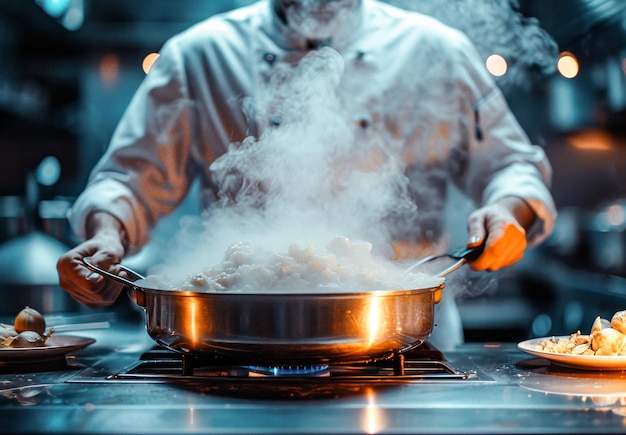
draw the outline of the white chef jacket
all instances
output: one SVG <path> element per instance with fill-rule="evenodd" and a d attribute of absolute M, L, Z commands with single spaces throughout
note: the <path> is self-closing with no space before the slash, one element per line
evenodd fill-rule
<path fill-rule="evenodd" d="M 426 16 L 372 0 L 363 0 L 353 22 L 324 44 L 340 52 L 345 62 L 345 78 L 340 85 L 340 91 L 350 95 L 347 111 L 362 131 L 385 129 L 401 143 L 414 198 L 421 208 L 417 216 L 403 216 L 399 234 L 414 239 L 439 237 L 447 184 L 450 180 L 479 206 L 491 203 L 510 194 L 525 199 L 539 218 L 528 234 L 530 244 L 541 242 L 551 230 L 556 212 L 548 187 L 552 171 L 541 147 L 533 146 L 509 110 L 503 97 L 469 40 L 461 33 Z M 91 211 L 103 210 L 118 217 L 125 225 L 130 246 L 136 249 L 144 245 L 156 223 L 179 205 L 197 177 L 208 202 L 216 195 L 209 164 L 225 152 L 229 145 L 250 136 L 259 136 L 273 120 L 252 117 L 242 109 L 242 101 L 264 85 L 279 62 L 295 63 L 311 49 L 307 41 L 290 31 L 278 17 L 267 0 L 249 6 L 209 18 L 166 41 L 159 58 L 133 97 L 112 138 L 110 146 L 93 171 L 88 184 L 70 211 L 70 221 L 78 235 L 85 236 L 85 219 Z M 420 234 L 411 235 L 411 228 L 420 228 Z"/>

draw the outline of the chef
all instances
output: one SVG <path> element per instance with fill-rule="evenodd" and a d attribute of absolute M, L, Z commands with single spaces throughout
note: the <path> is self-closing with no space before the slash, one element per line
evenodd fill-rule
<path fill-rule="evenodd" d="M 429 17 L 371 0 L 263 0 L 258 3 L 210 18 L 171 38 L 161 49 L 159 59 L 140 86 L 115 131 L 109 147 L 93 171 L 84 192 L 78 197 L 68 218 L 83 242 L 62 256 L 57 263 L 61 286 L 79 301 L 90 307 L 109 306 L 118 298 L 121 288 L 83 266 L 82 259 L 90 256 L 94 263 L 117 274 L 122 257 L 143 248 L 158 221 L 173 211 L 185 197 L 195 179 L 200 181 L 202 199 L 209 204 L 220 194 L 210 165 L 228 150 L 229 144 L 241 142 L 247 137 L 261 135 L 267 128 L 281 128 L 279 119 L 256 116 L 241 103 L 265 85 L 279 65 L 296 64 L 310 51 L 331 49 L 342 57 L 345 71 L 338 88 L 345 111 L 354 118 L 355 136 L 384 132 L 404 159 L 410 194 L 419 213 L 391 216 L 396 223 L 389 252 L 397 259 L 411 258 L 445 249 L 444 217 L 447 191 L 452 183 L 477 205 L 467 220 L 467 247 L 485 246 L 481 255 L 470 264 L 475 271 L 493 271 L 513 265 L 522 258 L 527 246 L 538 244 L 551 232 L 556 212 L 549 190 L 551 168 L 541 148 L 531 144 L 508 108 L 504 97 L 486 70 L 474 47 L 463 34 Z M 452 298 L 445 298 L 437 307 L 435 338 L 443 335 L 448 344 L 462 342 L 462 330 Z"/>

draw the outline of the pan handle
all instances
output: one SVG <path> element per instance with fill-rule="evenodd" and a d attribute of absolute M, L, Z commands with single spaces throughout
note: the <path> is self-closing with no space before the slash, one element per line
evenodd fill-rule
<path fill-rule="evenodd" d="M 437 277 L 444 277 L 456 270 L 462 266 L 468 261 L 470 261 L 478 257 L 482 252 L 485 246 L 479 246 L 481 247 L 471 248 L 459 249 L 451 251 L 446 255 L 450 258 L 456 259 L 457 261 L 446 269 L 438 274 Z"/>
<path fill-rule="evenodd" d="M 476 259 L 484 251 L 484 244 L 474 248 L 462 248 L 454 249 L 446 253 L 428 256 L 421 259 L 404 271 L 409 272 L 418 266 L 442 258 L 448 258 L 456 260 L 453 264 L 436 275 L 438 277 L 444 277 L 461 267 L 468 261 Z"/>
<path fill-rule="evenodd" d="M 90 257 L 84 257 L 82 260 L 83 264 L 89 269 L 103 276 L 108 279 L 115 281 L 127 287 L 133 293 L 129 295 L 139 306 L 145 307 L 145 293 L 143 288 L 136 285 L 133 281 L 109 272 L 93 264 Z M 123 265 L 119 264 L 118 266 L 136 280 L 145 279 L 142 275 Z"/>

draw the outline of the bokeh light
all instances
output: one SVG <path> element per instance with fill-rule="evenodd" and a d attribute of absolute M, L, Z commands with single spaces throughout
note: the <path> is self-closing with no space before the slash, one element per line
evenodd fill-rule
<path fill-rule="evenodd" d="M 158 59 L 159 55 L 158 53 L 151 53 L 147 55 L 146 55 L 142 63 L 142 68 L 145 73 L 148 74 L 150 70 L 156 61 Z"/>
<path fill-rule="evenodd" d="M 562 52 L 557 63 L 557 68 L 559 72 L 563 77 L 571 79 L 577 76 L 579 72 L 579 64 L 577 59 L 572 53 L 568 52 Z"/>
<path fill-rule="evenodd" d="M 486 62 L 486 66 L 489 72 L 493 75 L 497 77 L 503 76 L 507 71 L 508 67 L 507 62 L 502 56 L 497 54 L 493 54 L 487 58 Z"/>

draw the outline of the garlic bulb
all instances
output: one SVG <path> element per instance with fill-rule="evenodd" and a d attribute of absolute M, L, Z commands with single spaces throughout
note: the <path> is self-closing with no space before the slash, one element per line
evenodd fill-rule
<path fill-rule="evenodd" d="M 612 328 L 606 328 L 592 333 L 592 347 L 594 351 L 598 351 L 599 349 L 604 347 L 603 354 L 610 351 L 610 355 L 617 355 L 624 345 L 625 336 L 620 332 Z"/>
<path fill-rule="evenodd" d="M 44 317 L 36 310 L 27 306 L 19 312 L 15 319 L 14 324 L 15 331 L 19 333 L 26 331 L 33 331 L 39 334 L 40 336 L 44 334 L 46 323 Z"/>
<path fill-rule="evenodd" d="M 611 323 L 611 327 L 619 331 L 624 334 L 626 334 L 626 311 L 618 311 L 620 312 L 616 312 L 612 318 Z"/>
<path fill-rule="evenodd" d="M 605 329 L 611 327 L 611 323 L 606 319 L 602 318 L 599 316 L 597 316 L 592 326 L 590 333 L 590 335 L 603 329 Z"/>
<path fill-rule="evenodd" d="M 16 336 L 7 338 L 4 343 L 4 345 L 9 347 L 16 348 L 21 348 L 40 347 L 45 345 L 47 337 L 43 338 L 41 335 L 34 331 L 27 330 L 20 333 Z"/>

